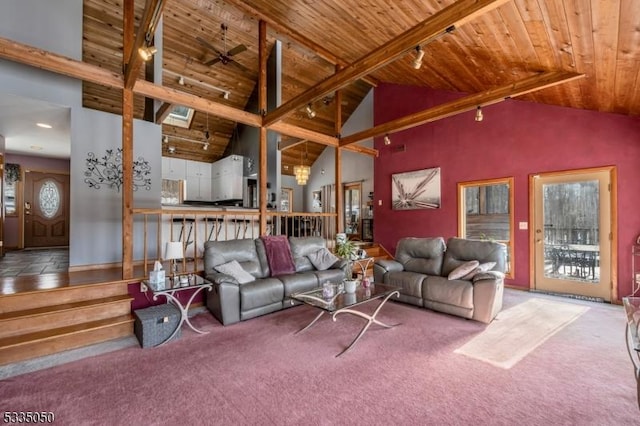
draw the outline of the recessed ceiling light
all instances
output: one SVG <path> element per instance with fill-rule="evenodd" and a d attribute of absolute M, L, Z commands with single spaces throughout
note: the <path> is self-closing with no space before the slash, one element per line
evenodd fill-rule
<path fill-rule="evenodd" d="M 43 128 L 50 129 L 53 127 L 49 124 L 45 123 L 36 123 L 37 126 Z"/>
<path fill-rule="evenodd" d="M 39 151 L 43 150 L 43 147 L 41 146 L 32 145 L 31 144 L 30 149 L 35 151 Z"/>

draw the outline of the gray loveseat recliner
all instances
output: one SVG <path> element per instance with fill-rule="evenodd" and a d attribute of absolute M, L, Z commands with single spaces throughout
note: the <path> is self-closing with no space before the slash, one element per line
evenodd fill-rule
<path fill-rule="evenodd" d="M 374 265 L 374 281 L 401 287 L 399 300 L 411 304 L 489 324 L 502 308 L 504 284 L 504 275 L 506 260 L 506 245 L 495 242 L 454 238 L 448 239 L 446 246 L 443 238 L 403 238 L 398 243 L 394 260 L 377 260 Z M 475 259 L 481 263 L 495 262 L 495 266 L 490 271 L 477 273 L 472 279 L 447 279 L 450 273 L 464 263 Z"/>
<path fill-rule="evenodd" d="M 205 242 L 204 265 L 205 278 L 214 284 L 212 290 L 206 294 L 206 306 L 223 325 L 228 325 L 293 306 L 289 297 L 293 293 L 310 290 L 327 281 L 341 281 L 344 277 L 345 261 L 339 260 L 326 270 L 316 270 L 307 256 L 327 246 L 325 240 L 319 237 L 290 237 L 288 241 L 295 266 L 295 273 L 271 277 L 265 246 L 261 238 Z M 235 259 L 244 270 L 252 275 L 256 280 L 241 284 L 229 275 L 217 272 L 215 268 Z"/>

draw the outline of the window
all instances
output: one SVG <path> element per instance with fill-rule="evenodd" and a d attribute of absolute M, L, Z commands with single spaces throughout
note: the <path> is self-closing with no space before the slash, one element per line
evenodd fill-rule
<path fill-rule="evenodd" d="M 163 124 L 166 124 L 184 128 L 190 128 L 191 122 L 193 118 L 194 112 L 192 108 L 181 106 L 175 106 L 166 118 L 164 119 Z"/>
<path fill-rule="evenodd" d="M 459 212 L 458 225 L 458 235 L 462 238 L 499 241 L 507 246 L 507 257 L 506 274 L 509 278 L 513 278 L 513 230 L 514 226 L 513 209 L 513 178 L 495 179 L 458 183 L 458 208 Z"/>

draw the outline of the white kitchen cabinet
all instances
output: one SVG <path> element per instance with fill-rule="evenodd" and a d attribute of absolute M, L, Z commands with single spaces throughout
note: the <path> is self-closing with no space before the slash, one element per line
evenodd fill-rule
<path fill-rule="evenodd" d="M 229 156 L 218 161 L 212 164 L 211 192 L 213 201 L 236 200 L 242 200 L 243 196 L 243 158 L 240 156 Z"/>
<path fill-rule="evenodd" d="M 202 201 L 212 201 L 211 192 L 212 183 L 211 176 L 211 172 L 212 164 L 196 161 L 186 160 L 186 195 L 185 200 Z"/>
<path fill-rule="evenodd" d="M 200 178 L 211 179 L 212 163 L 208 163 L 190 160 L 186 160 L 186 177 L 196 177 Z"/>
<path fill-rule="evenodd" d="M 161 174 L 163 179 L 180 180 L 186 180 L 186 161 L 182 159 L 167 157 L 162 157 L 162 172 Z"/>

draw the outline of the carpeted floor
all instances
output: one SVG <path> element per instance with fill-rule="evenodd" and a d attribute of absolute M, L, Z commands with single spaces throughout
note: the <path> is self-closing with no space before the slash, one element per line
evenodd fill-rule
<path fill-rule="evenodd" d="M 335 355 L 350 342 L 363 324 L 360 318 L 343 316 L 335 322 L 325 318 L 304 333 L 293 334 L 317 314 L 309 307 L 301 306 L 223 328 L 205 312 L 193 320 L 211 332 L 202 336 L 185 330 L 180 340 L 155 349 L 128 348 L 0 381 L 0 400 L 5 411 L 53 411 L 59 424 L 86 425 L 172 425 L 176 424 L 255 425 L 344 424 L 533 425 L 628 425 L 640 423 L 632 368 L 624 344 L 625 320 L 622 307 L 561 298 L 562 302 L 590 307 L 587 311 L 528 353 L 509 370 L 453 352 L 484 331 L 487 325 L 392 302 L 382 310 L 379 318 L 387 323 L 403 322 L 391 330 L 373 327 L 351 351 L 336 359 Z M 559 300 L 551 296 L 506 291 L 505 310 L 534 298 Z"/>

